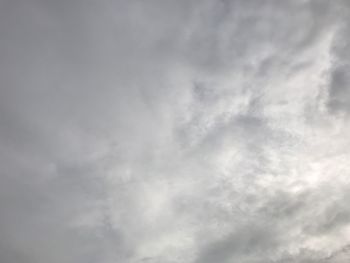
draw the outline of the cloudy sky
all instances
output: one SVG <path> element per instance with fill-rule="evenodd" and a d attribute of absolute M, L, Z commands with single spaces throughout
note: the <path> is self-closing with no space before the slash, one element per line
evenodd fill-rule
<path fill-rule="evenodd" d="M 0 0 L 0 261 L 6 263 L 317 263 L 344 263 L 350 260 L 350 2 L 346 0 Z"/>

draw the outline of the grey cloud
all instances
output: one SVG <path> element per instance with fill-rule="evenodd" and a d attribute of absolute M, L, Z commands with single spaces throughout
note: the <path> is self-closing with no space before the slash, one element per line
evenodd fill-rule
<path fill-rule="evenodd" d="M 255 260 L 261 258 L 261 254 L 264 249 L 269 248 L 269 249 L 273 246 L 278 244 L 278 242 L 275 238 L 274 232 L 271 226 L 266 225 L 260 226 L 249 225 L 241 227 L 238 231 L 222 240 L 218 241 L 206 248 L 204 253 L 198 258 L 196 262 L 206 263 L 209 262 L 230 262 L 234 260 L 246 262 L 247 259 L 252 261 L 256 256 Z"/>
<path fill-rule="evenodd" d="M 179 262 L 191 263 L 228 262 L 347 262 L 349 235 L 348 183 L 349 165 L 348 119 L 341 114 L 348 111 L 348 23 L 346 17 L 349 7 L 347 1 L 300 0 L 294 1 L 214 1 L 208 0 L 172 1 L 168 0 L 94 1 L 15 0 L 0 2 L 0 78 L 0 262 L 86 262 L 90 263 Z"/>
<path fill-rule="evenodd" d="M 349 55 L 347 51 L 349 47 L 349 41 L 346 36 L 349 32 L 350 27 L 349 23 L 347 19 L 343 19 L 338 27 L 338 31 L 335 38 L 332 51 L 333 53 L 335 64 L 331 73 L 330 80 L 330 88 L 329 90 L 330 94 L 329 105 L 328 105 L 331 112 L 336 113 L 343 112 L 347 113 L 349 109 L 348 110 L 349 90 L 349 76 L 348 71 L 349 67 L 350 59 Z M 339 10 L 339 15 L 346 18 L 349 14 L 349 6 L 345 5 L 340 12 Z"/>

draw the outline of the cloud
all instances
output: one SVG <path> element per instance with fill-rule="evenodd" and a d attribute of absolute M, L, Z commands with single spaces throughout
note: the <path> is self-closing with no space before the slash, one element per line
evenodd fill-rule
<path fill-rule="evenodd" d="M 333 2 L 305 0 L 292 1 L 216 1 L 206 0 L 176 1 L 107 1 L 63 1 L 17 0 L 0 2 L 1 61 L 0 116 L 0 260 L 6 262 L 99 262 L 103 263 L 170 262 L 192 263 L 227 262 L 321 262 L 342 263 L 348 261 L 349 227 L 349 168 L 348 72 L 348 5 L 346 1 L 338 0 Z"/>

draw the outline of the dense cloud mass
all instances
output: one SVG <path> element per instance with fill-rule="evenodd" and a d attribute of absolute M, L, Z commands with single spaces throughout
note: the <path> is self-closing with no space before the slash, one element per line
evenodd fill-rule
<path fill-rule="evenodd" d="M 0 0 L 0 261 L 6 263 L 317 263 L 344 263 L 350 261 L 350 20 L 350 2 L 346 0 L 31 0 Z"/>

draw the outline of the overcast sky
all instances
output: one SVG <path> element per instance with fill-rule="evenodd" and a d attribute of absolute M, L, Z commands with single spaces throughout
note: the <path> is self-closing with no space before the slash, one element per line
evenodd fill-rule
<path fill-rule="evenodd" d="M 0 0 L 0 263 L 348 263 L 350 258 L 350 1 L 346 0 Z"/>

